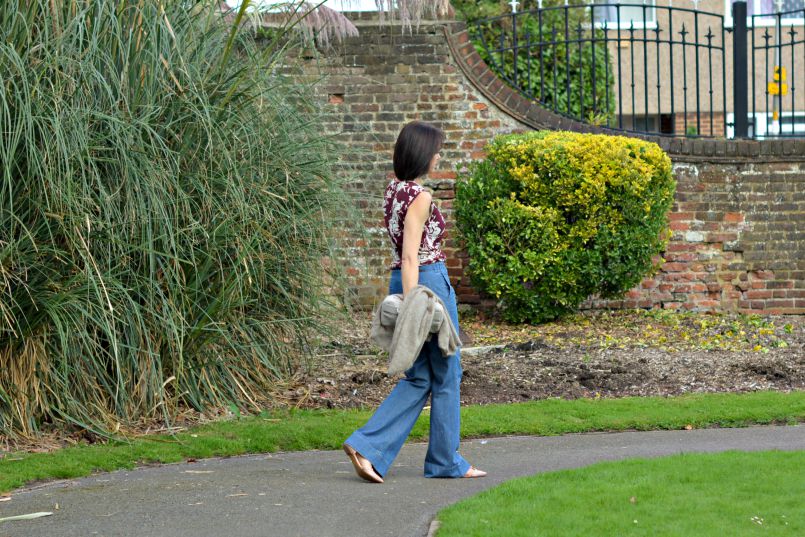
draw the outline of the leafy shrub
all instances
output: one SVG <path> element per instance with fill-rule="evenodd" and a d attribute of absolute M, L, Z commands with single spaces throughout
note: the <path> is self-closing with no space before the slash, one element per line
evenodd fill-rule
<path fill-rule="evenodd" d="M 303 88 L 277 75 L 279 45 L 260 48 L 238 23 L 216 14 L 217 0 L 125 1 L 7 0 L 0 6 L 0 26 L 5 36 L 0 48 L 0 174 L 0 434 L 30 434 L 48 423 L 73 424 L 101 432 L 144 418 L 173 416 L 183 408 L 225 407 L 231 402 L 258 407 L 273 383 L 295 367 L 306 339 L 319 328 L 326 302 L 321 259 L 330 250 L 326 237 L 333 215 L 345 205 L 330 167 L 332 151 Z"/>
<path fill-rule="evenodd" d="M 606 299 L 620 296 L 658 268 L 652 258 L 662 252 L 667 241 L 667 214 L 672 204 L 675 187 L 669 159 L 656 144 L 626 137 L 543 131 L 498 137 L 488 147 L 488 157 L 483 161 L 472 163 L 456 185 L 456 216 L 458 229 L 468 249 L 470 260 L 469 269 L 473 284 L 479 289 L 499 298 L 506 319 L 517 322 L 543 322 L 573 310 L 590 295 L 598 293 Z"/>

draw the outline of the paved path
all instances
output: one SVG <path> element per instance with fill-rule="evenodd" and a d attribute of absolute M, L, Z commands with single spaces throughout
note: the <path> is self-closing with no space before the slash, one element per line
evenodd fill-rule
<path fill-rule="evenodd" d="M 383 486 L 360 482 L 342 451 L 289 453 L 246 456 L 144 468 L 49 484 L 35 489 L 14 493 L 12 501 L 0 503 L 0 518 L 39 511 L 54 511 L 53 516 L 32 520 L 0 523 L 0 537 L 50 536 L 225 537 L 331 537 L 424 536 L 434 515 L 442 507 L 514 477 L 629 457 L 654 457 L 686 452 L 711 452 L 729 450 L 805 450 L 805 425 L 735 429 L 576 434 L 557 437 L 513 437 L 463 442 L 462 453 L 473 463 L 491 473 L 488 478 L 440 480 L 422 478 L 425 444 L 407 444 Z"/>

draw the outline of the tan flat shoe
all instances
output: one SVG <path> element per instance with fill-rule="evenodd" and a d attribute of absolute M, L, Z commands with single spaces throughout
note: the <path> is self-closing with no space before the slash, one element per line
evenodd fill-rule
<path fill-rule="evenodd" d="M 354 467 L 357 474 L 362 478 L 367 481 L 375 483 L 385 483 L 381 476 L 377 474 L 369 460 L 365 458 L 347 444 L 343 444 L 343 449 L 350 459 Z"/>
<path fill-rule="evenodd" d="M 487 475 L 487 472 L 478 469 L 473 466 L 472 465 L 465 475 L 464 474 L 463 478 L 478 478 L 483 477 Z"/>

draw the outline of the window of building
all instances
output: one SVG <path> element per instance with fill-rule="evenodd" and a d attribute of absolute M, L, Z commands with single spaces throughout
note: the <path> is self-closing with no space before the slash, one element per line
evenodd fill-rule
<path fill-rule="evenodd" d="M 792 112 L 781 112 L 779 124 L 775 125 L 772 114 L 766 113 L 749 114 L 748 122 L 749 128 L 748 136 L 755 139 L 774 138 L 780 136 L 785 137 L 795 136 L 800 137 L 805 134 L 805 111 L 796 111 Z M 728 127 L 727 130 L 727 138 L 734 138 L 734 130 L 733 125 L 734 117 L 734 113 L 728 113 L 727 118 Z"/>
<path fill-rule="evenodd" d="M 751 27 L 753 23 L 757 26 L 768 26 L 776 24 L 777 5 L 775 0 L 747 0 L 747 7 L 748 25 Z M 787 26 L 794 25 L 802 25 L 805 21 L 805 4 L 805 0 L 783 0 L 779 12 L 784 13 L 781 23 Z M 732 27 L 732 13 L 731 8 L 732 0 L 725 0 L 726 13 L 725 22 L 725 26 Z M 762 16 L 753 18 L 753 14 Z"/>
<path fill-rule="evenodd" d="M 647 0 L 641 5 L 639 1 L 631 0 L 623 3 L 616 0 L 595 0 L 592 8 L 594 20 L 599 27 L 606 23 L 607 28 L 613 28 L 628 29 L 632 27 L 637 29 L 656 27 L 656 12 L 654 0 Z"/>

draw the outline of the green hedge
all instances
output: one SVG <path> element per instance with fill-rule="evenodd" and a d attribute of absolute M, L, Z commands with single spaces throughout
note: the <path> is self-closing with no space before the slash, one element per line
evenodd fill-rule
<path fill-rule="evenodd" d="M 456 214 L 458 229 L 469 251 L 471 280 L 477 288 L 498 298 L 505 318 L 515 322 L 543 322 L 574 310 L 586 298 L 596 293 L 605 298 L 618 298 L 659 267 L 656 256 L 663 251 L 667 240 L 667 213 L 671 206 L 675 189 L 670 160 L 656 144 L 626 137 L 543 131 L 498 137 L 489 145 L 487 159 L 470 165 L 468 171 L 462 174 L 456 188 Z"/>

